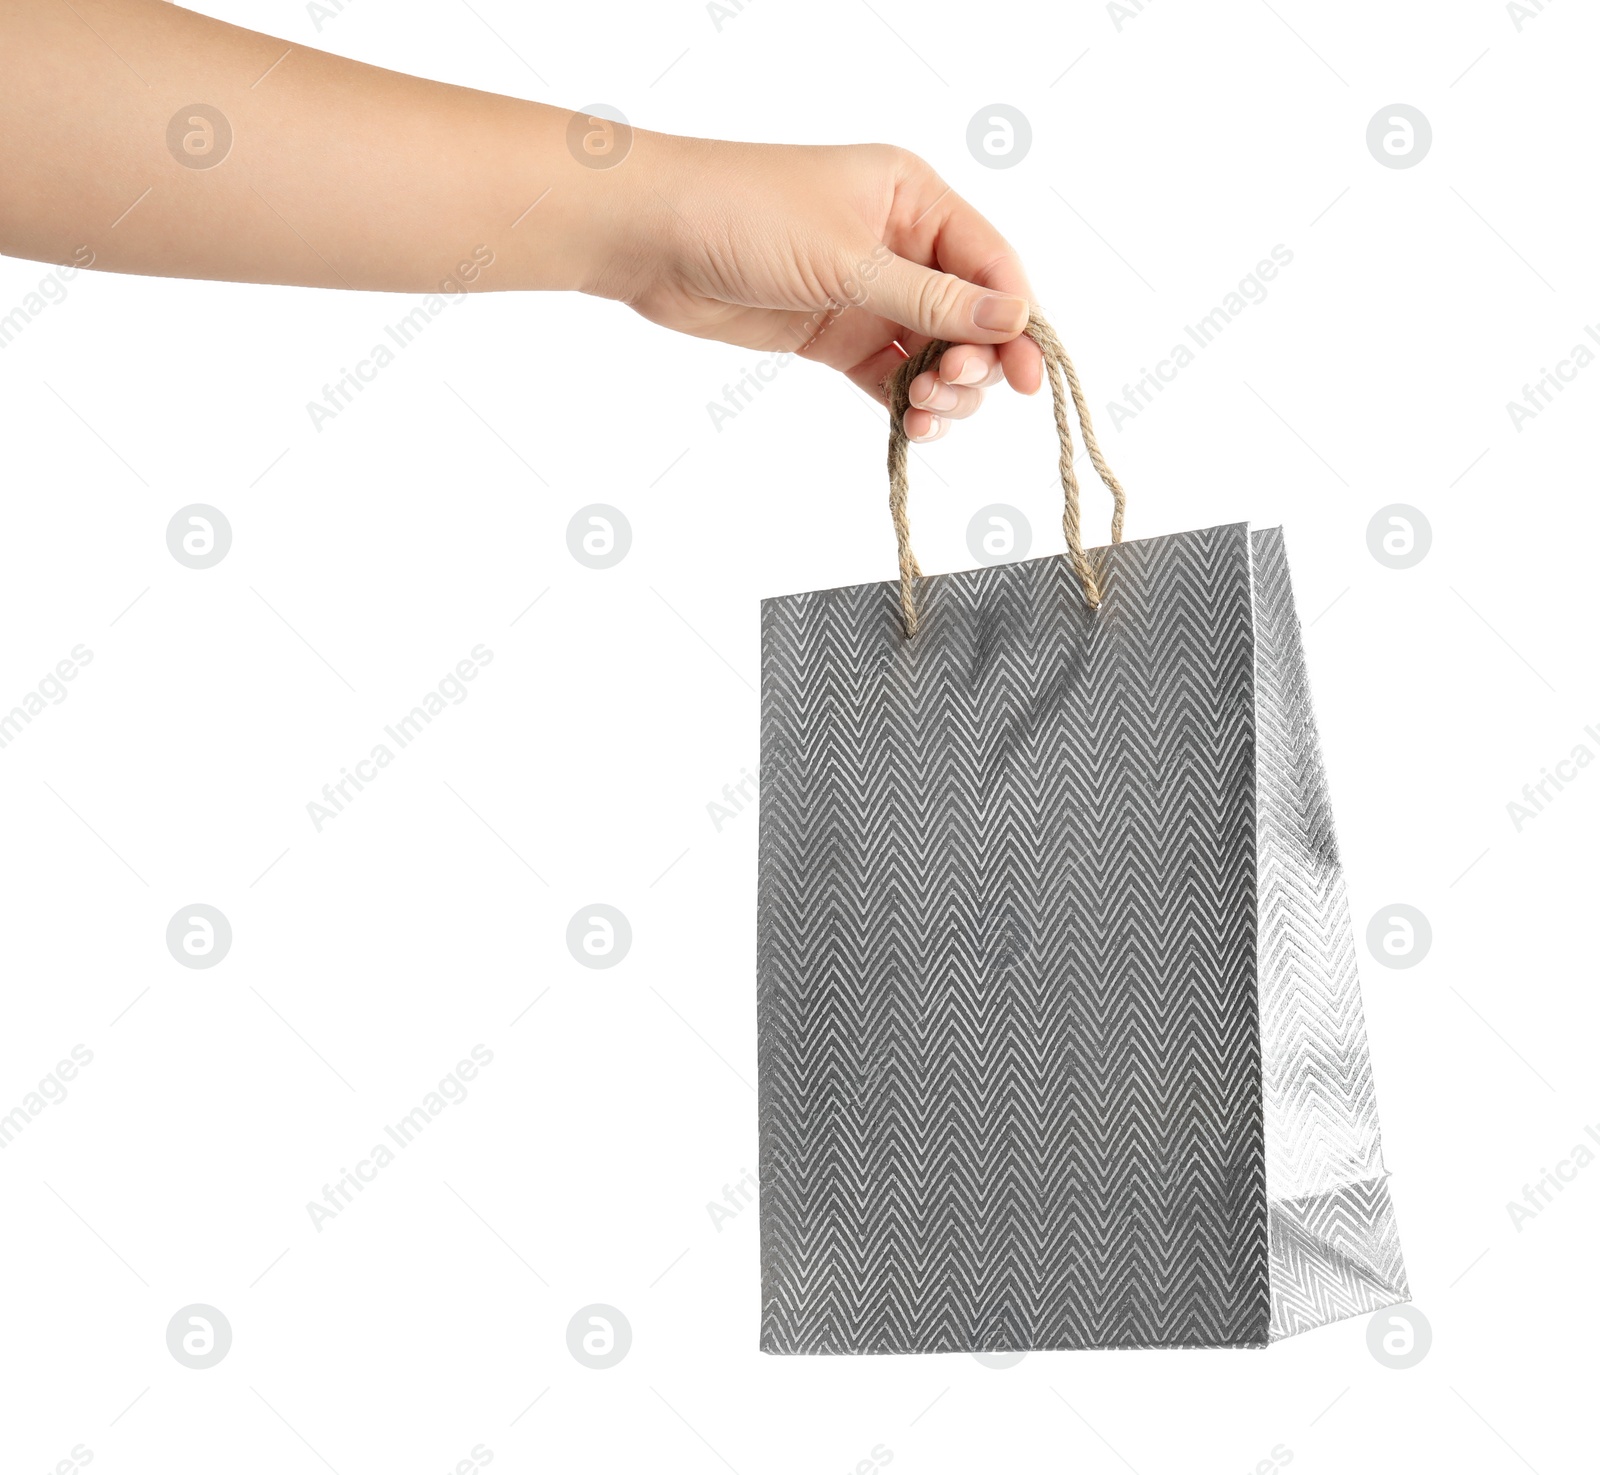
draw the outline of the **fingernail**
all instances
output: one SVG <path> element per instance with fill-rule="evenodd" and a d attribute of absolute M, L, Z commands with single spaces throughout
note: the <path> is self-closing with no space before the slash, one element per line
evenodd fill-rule
<path fill-rule="evenodd" d="M 1017 333 L 1025 326 L 1028 316 L 1028 304 L 1021 298 L 1008 296 L 986 295 L 978 300 L 973 309 L 973 319 L 976 326 L 987 331 Z"/>
<path fill-rule="evenodd" d="M 921 399 L 913 401 L 917 407 L 932 411 L 946 411 L 954 409 L 959 402 L 959 398 L 954 387 L 938 381 Z"/>
<path fill-rule="evenodd" d="M 989 372 L 988 366 L 982 359 L 974 358 L 966 362 L 957 376 L 948 382 L 957 385 L 968 386 L 978 384 L 986 378 Z"/>
<path fill-rule="evenodd" d="M 915 442 L 927 441 L 937 436 L 941 427 L 941 420 L 936 416 L 930 416 L 928 428 L 924 432 L 910 436 L 909 439 Z"/>

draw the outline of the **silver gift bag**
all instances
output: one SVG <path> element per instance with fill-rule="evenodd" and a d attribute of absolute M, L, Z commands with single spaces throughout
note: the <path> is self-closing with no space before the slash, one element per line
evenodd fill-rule
<path fill-rule="evenodd" d="M 771 599 L 763 604 L 758 1001 L 763 1350 L 778 1353 L 875 1353 L 1159 1346 L 1251 1346 L 1408 1298 L 1381 1150 L 1347 904 L 1281 531 L 1234 526 L 1121 542 L 1122 493 L 1101 457 L 1071 362 L 1037 317 L 1029 330 L 1044 352 L 1059 430 L 1067 555 L 923 578 L 909 546 L 903 416 L 908 383 L 947 345 L 934 344 L 904 365 L 893 387 L 890 471 L 901 580 Z M 1071 393 L 1093 464 L 1117 502 L 1111 547 L 1083 550 L 1067 399 Z"/>

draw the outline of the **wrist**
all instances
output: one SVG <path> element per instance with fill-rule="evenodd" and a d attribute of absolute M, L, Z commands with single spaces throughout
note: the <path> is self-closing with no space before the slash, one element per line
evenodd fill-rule
<path fill-rule="evenodd" d="M 683 181 L 695 166 L 686 156 L 699 141 L 634 128 L 609 119 L 532 102 L 521 103 L 492 133 L 493 213 L 497 271 L 486 275 L 481 285 L 488 290 L 567 290 L 615 300 L 630 300 L 647 288 L 684 249 L 689 227 L 680 212 Z"/>
<path fill-rule="evenodd" d="M 571 178 L 562 178 L 556 188 L 570 194 L 575 215 L 571 237 L 577 244 L 574 289 L 611 300 L 630 300 L 657 278 L 681 250 L 688 225 L 677 209 L 685 146 L 694 141 L 634 128 L 574 113 L 566 137 L 566 152 L 572 155 Z"/>

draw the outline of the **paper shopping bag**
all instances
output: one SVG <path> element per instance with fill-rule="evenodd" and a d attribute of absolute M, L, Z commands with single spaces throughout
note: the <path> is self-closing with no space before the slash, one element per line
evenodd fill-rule
<path fill-rule="evenodd" d="M 945 345 L 931 345 L 897 376 L 889 469 L 902 579 L 764 602 L 758 976 L 763 1349 L 789 1353 L 981 1351 L 1118 1346 L 1248 1346 L 1407 1297 L 1379 1142 L 1350 929 L 1281 536 L 1234 525 L 1122 543 L 1122 493 L 1101 457 L 1070 361 L 1038 318 L 1029 329 L 1046 356 L 1060 437 L 1067 555 L 924 579 L 910 550 L 902 415 L 907 384 Z M 1111 547 L 1083 550 L 1066 399 L 1070 388 L 1092 460 L 1118 505 Z"/>

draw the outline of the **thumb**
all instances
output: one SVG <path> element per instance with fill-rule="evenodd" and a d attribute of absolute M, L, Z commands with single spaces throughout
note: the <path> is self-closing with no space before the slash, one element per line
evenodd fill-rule
<path fill-rule="evenodd" d="M 1028 323 L 1029 305 L 1025 298 L 984 288 L 951 274 L 934 270 L 896 255 L 881 270 L 871 292 L 872 308 L 880 315 L 928 337 L 966 343 L 997 344 L 1016 338 Z"/>

